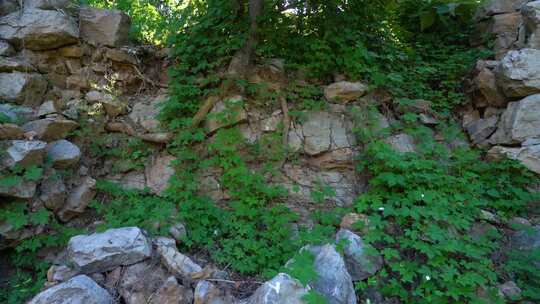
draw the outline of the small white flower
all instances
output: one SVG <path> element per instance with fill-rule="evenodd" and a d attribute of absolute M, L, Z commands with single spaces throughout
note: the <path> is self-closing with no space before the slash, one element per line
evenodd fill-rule
<path fill-rule="evenodd" d="M 426 196 L 423 194 L 421 194 L 421 198 L 424 198 Z"/>
<path fill-rule="evenodd" d="M 380 211 L 384 211 L 384 207 L 379 207 L 378 210 Z"/>
<path fill-rule="evenodd" d="M 214 230 L 214 235 L 217 236 L 218 234 L 218 230 Z"/>
<path fill-rule="evenodd" d="M 432 278 L 428 275 L 426 275 L 425 278 L 427 281 L 430 281 L 431 279 Z"/>

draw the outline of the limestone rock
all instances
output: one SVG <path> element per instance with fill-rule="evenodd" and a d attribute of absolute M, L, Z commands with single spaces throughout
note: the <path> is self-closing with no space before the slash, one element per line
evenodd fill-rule
<path fill-rule="evenodd" d="M 159 132 L 159 122 L 157 118 L 159 111 L 159 104 L 167 97 L 163 95 L 151 99 L 150 101 L 146 100 L 135 103 L 131 112 L 128 116 L 134 122 L 140 125 L 149 132 Z"/>
<path fill-rule="evenodd" d="M 52 265 L 47 272 L 47 278 L 48 282 L 54 283 L 59 282 L 64 282 L 80 274 L 76 271 L 64 265 Z"/>
<path fill-rule="evenodd" d="M 221 128 L 238 124 L 247 120 L 247 113 L 243 106 L 243 98 L 240 96 L 234 96 L 222 101 L 220 101 L 215 104 L 213 108 L 208 115 L 206 121 L 206 126 L 207 130 L 211 133 Z"/>
<path fill-rule="evenodd" d="M 518 12 L 513 13 L 494 15 L 491 19 L 489 31 L 493 34 L 494 38 L 494 42 L 493 49 L 495 53 L 495 58 L 498 59 L 503 58 L 507 51 L 515 47 L 518 42 L 519 34 L 519 29 L 523 21 L 522 15 Z"/>
<path fill-rule="evenodd" d="M 85 41 L 96 46 L 106 46 L 115 47 L 125 45 L 128 41 L 129 30 L 131 23 L 129 16 L 118 10 L 111 10 L 86 7 L 82 7 L 79 12 L 81 38 Z"/>
<path fill-rule="evenodd" d="M 56 211 L 60 209 L 64 204 L 67 196 L 66 192 L 67 190 L 62 178 L 56 171 L 52 170 L 45 176 L 41 183 L 40 188 L 40 194 L 39 198 L 49 210 Z"/>
<path fill-rule="evenodd" d="M 0 140 L 17 139 L 21 139 L 24 135 L 24 133 L 23 129 L 19 126 L 15 124 L 7 123 L 3 123 L 5 124 L 0 124 Z"/>
<path fill-rule="evenodd" d="M 485 2 L 477 11 L 475 17 L 477 20 L 487 18 L 496 15 L 510 13 L 514 12 L 520 9 L 521 6 L 529 0 L 490 0 Z"/>
<path fill-rule="evenodd" d="M 53 167 L 58 168 L 67 168 L 73 166 L 78 163 L 81 157 L 81 151 L 77 146 L 66 140 L 62 139 L 48 144 L 46 149 L 48 158 L 52 163 Z"/>
<path fill-rule="evenodd" d="M 45 151 L 46 143 L 42 141 L 34 141 L 16 140 L 10 141 L 10 145 L 5 152 L 5 156 L 1 159 L 4 165 L 11 168 L 17 166 L 25 167 L 29 167 L 33 165 L 41 165 L 43 162 L 43 158 Z"/>
<path fill-rule="evenodd" d="M 63 207 L 57 214 L 60 219 L 65 222 L 83 213 L 86 208 L 91 202 L 95 195 L 95 188 L 96 182 L 93 178 L 89 177 L 85 177 L 80 185 L 73 189 L 67 198 L 66 203 Z"/>
<path fill-rule="evenodd" d="M 59 117 L 60 118 L 48 118 L 32 121 L 27 123 L 23 125 L 24 132 L 35 132 L 37 138 L 47 141 L 52 141 L 62 139 L 66 137 L 73 130 L 78 127 L 77 123 L 73 121 L 64 119 Z"/>
<path fill-rule="evenodd" d="M 167 238 L 163 237 L 158 237 L 155 241 L 157 252 L 161 259 L 163 264 L 166 266 L 169 271 L 179 277 L 184 278 L 191 278 L 193 275 L 202 271 L 202 268 L 194 262 L 188 257 L 179 252 L 176 247 L 176 243 L 174 239 Z"/>
<path fill-rule="evenodd" d="M 496 146 L 492 148 L 488 151 L 488 156 L 495 159 L 499 159 L 501 156 L 518 161 L 528 169 L 535 173 L 540 174 L 540 145 L 533 145 L 529 146 L 514 148 L 500 146 Z"/>
<path fill-rule="evenodd" d="M 36 182 L 23 180 L 23 181 L 14 185 L 0 185 L 0 196 L 4 196 L 21 199 L 32 199 L 36 191 L 37 186 Z"/>
<path fill-rule="evenodd" d="M 60 113 L 59 108 L 55 103 L 54 101 L 50 100 L 45 102 L 39 107 L 37 115 L 40 117 L 43 117 L 50 114 Z"/>
<path fill-rule="evenodd" d="M 132 171 L 125 174 L 119 174 L 106 177 L 110 182 L 116 183 L 122 188 L 128 190 L 130 189 L 143 190 L 146 188 L 146 179 L 144 173 L 139 171 Z"/>
<path fill-rule="evenodd" d="M 0 19 L 0 38 L 8 41 L 18 47 L 23 47 L 32 50 L 45 50 L 58 48 L 65 45 L 76 43 L 79 37 L 79 30 L 77 26 L 69 16 L 59 11 L 53 10 L 27 9 L 20 14 L 17 12 L 12 13 Z"/>
<path fill-rule="evenodd" d="M 395 135 L 387 138 L 385 141 L 387 143 L 396 151 L 402 153 L 412 153 L 416 151 L 416 146 L 414 142 L 414 140 L 410 135 L 402 133 Z"/>
<path fill-rule="evenodd" d="M 261 287 L 258 288 L 252 296 L 241 304 L 303 304 L 304 302 L 303 297 L 310 291 L 297 280 L 284 273 L 280 273 L 269 281 L 264 283 Z M 211 302 L 199 302 L 202 303 L 206 303 L 210 304 Z M 345 303 L 353 303 L 351 302 L 342 302 Z M 330 302 L 334 304 L 338 302 Z"/>
<path fill-rule="evenodd" d="M 47 82 L 40 74 L 30 73 L 13 72 L 11 73 L 0 73 L 0 100 L 32 106 L 40 105 L 47 89 Z"/>
<path fill-rule="evenodd" d="M 194 304 L 232 304 L 236 303 L 233 297 L 225 293 L 210 282 L 202 280 L 197 283 L 194 293 Z"/>
<path fill-rule="evenodd" d="M 525 142 L 527 139 L 540 137 L 540 94 L 536 94 L 527 97 L 517 102 L 511 102 L 502 116 L 497 130 L 489 140 L 493 144 L 507 144 Z"/>
<path fill-rule="evenodd" d="M 306 249 L 310 251 L 315 256 L 314 267 L 318 275 L 316 280 L 312 285 L 314 289 L 326 298 L 329 304 L 357 304 L 354 288 L 351 277 L 348 272 L 346 267 L 345 262 L 341 256 L 336 250 L 334 246 L 328 244 L 323 246 L 307 246 Z"/>
<path fill-rule="evenodd" d="M 147 258 L 151 255 L 151 244 L 141 230 L 135 227 L 125 227 L 127 228 L 110 229 L 102 233 L 96 233 L 88 235 L 80 235 L 70 238 L 67 249 L 69 262 L 73 264 L 77 270 L 87 274 L 105 272 L 113 269 L 119 266 L 131 265 L 141 261 Z"/>
<path fill-rule="evenodd" d="M 176 277 L 170 276 L 163 284 L 155 293 L 152 297 L 150 303 L 155 304 L 193 304 L 193 293 L 190 289 L 178 284 Z"/>
<path fill-rule="evenodd" d="M 107 291 L 99 286 L 98 284 L 88 277 L 84 275 L 79 275 L 66 282 L 54 286 L 40 293 L 27 303 L 30 304 L 53 304 L 51 303 L 60 304 L 113 304 L 113 299 Z"/>
<path fill-rule="evenodd" d="M 476 121 L 467 125 L 466 129 L 473 143 L 478 144 L 482 143 L 489 137 L 494 133 L 497 128 L 497 124 L 499 120 L 498 116 L 492 116 L 485 119 L 479 119 Z"/>
<path fill-rule="evenodd" d="M 501 60 L 497 73 L 498 83 L 502 88 L 506 96 L 515 98 L 518 97 L 523 97 L 540 92 L 540 50 L 530 49 L 522 49 L 508 52 L 506 56 Z"/>
<path fill-rule="evenodd" d="M 0 56 L 11 56 L 15 54 L 15 50 L 14 49 L 8 42 L 1 40 L 0 41 Z"/>
<path fill-rule="evenodd" d="M 0 55 L 0 72 L 4 73 L 9 72 L 17 71 L 20 72 L 34 72 L 35 69 L 25 60 L 21 58 L 11 57 L 1 57 Z"/>
<path fill-rule="evenodd" d="M 518 251 L 525 252 L 529 252 L 534 251 L 540 249 L 540 225 L 532 227 L 528 229 L 516 231 L 511 237 L 511 248 Z M 540 261 L 533 264 L 536 268 L 540 269 Z"/>
<path fill-rule="evenodd" d="M 23 106 L 16 106 L 8 104 L 0 104 L 0 116 L 6 117 L 11 123 L 24 123 L 31 120 L 35 119 L 36 117 L 34 110 L 32 108 Z"/>
<path fill-rule="evenodd" d="M 475 87 L 478 91 L 480 96 L 475 101 L 475 106 L 485 106 L 490 105 L 496 107 L 502 107 L 506 106 L 507 102 L 506 98 L 500 89 L 496 82 L 496 77 L 494 72 L 490 68 L 482 66 L 484 64 L 480 62 L 477 65 L 478 73 L 473 80 Z M 478 101 L 479 98 L 482 101 Z"/>
<path fill-rule="evenodd" d="M 0 2 L 0 16 L 3 16 L 19 10 L 19 4 L 18 0 L 3 0 L 1 1 Z"/>
<path fill-rule="evenodd" d="M 329 101 L 343 103 L 347 103 L 354 100 L 359 98 L 366 94 L 367 90 L 367 86 L 362 83 L 358 82 L 352 82 L 342 81 L 331 84 L 324 88 L 324 92 L 325 98 Z"/>
<path fill-rule="evenodd" d="M 524 19 L 526 35 L 526 46 L 530 48 L 540 49 L 540 1 L 531 1 L 524 5 L 521 10 Z"/>
<path fill-rule="evenodd" d="M 153 158 L 151 164 L 145 170 L 147 185 L 155 194 L 160 194 L 167 188 L 169 179 L 174 175 L 175 171 L 172 166 L 172 162 L 176 159 L 172 156 L 167 154 L 162 154 Z"/>
<path fill-rule="evenodd" d="M 363 242 L 362 238 L 348 230 L 344 229 L 340 229 L 336 236 L 336 242 L 344 241 L 344 252 L 345 262 L 349 273 L 353 281 L 361 281 L 375 274 L 382 266 L 382 257 L 376 253 L 372 254 L 368 252 L 368 248 Z"/>
<path fill-rule="evenodd" d="M 68 5 L 70 1 L 68 0 L 25 0 L 24 3 L 24 9 L 32 9 L 53 10 L 58 10 L 63 9 Z"/>

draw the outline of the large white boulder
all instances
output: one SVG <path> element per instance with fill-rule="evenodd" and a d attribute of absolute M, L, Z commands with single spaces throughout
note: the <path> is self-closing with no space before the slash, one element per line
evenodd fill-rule
<path fill-rule="evenodd" d="M 492 144 L 509 144 L 520 143 L 533 138 L 540 138 L 540 94 L 536 94 L 527 97 L 519 101 L 509 103 L 507 108 L 503 114 L 498 125 L 498 129 L 488 141 Z"/>
<path fill-rule="evenodd" d="M 532 49 L 522 49 L 508 52 L 506 56 L 501 60 L 497 70 L 498 83 L 506 96 L 514 98 L 523 97 L 540 92 L 540 50 Z"/>

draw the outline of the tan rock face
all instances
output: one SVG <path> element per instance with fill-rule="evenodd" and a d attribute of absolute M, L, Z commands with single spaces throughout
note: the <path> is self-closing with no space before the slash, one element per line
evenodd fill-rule
<path fill-rule="evenodd" d="M 340 81 L 342 82 L 337 82 L 330 85 L 325 88 L 324 91 L 325 98 L 329 101 L 343 103 L 347 103 L 353 100 L 357 99 L 361 97 L 367 93 L 367 86 L 359 82 L 354 82 Z"/>
<path fill-rule="evenodd" d="M 502 116 L 496 132 L 490 139 L 490 143 L 495 144 L 505 144 L 520 143 L 526 141 L 527 139 L 540 137 L 540 94 L 535 94 L 516 102 L 511 102 Z"/>
<path fill-rule="evenodd" d="M 36 106 L 41 104 L 47 89 L 47 83 L 41 75 L 36 73 L 29 73 L 13 72 L 11 73 L 0 73 L 0 100 L 32 106 Z"/>
<path fill-rule="evenodd" d="M 522 97 L 537 93 L 540 93 L 540 50 L 532 49 L 520 49 L 522 50 L 511 51 L 502 59 L 497 69 L 498 84 L 502 87 L 503 91 L 506 96 L 515 98 Z"/>
<path fill-rule="evenodd" d="M 240 96 L 234 96 L 222 101 L 218 102 L 213 108 L 208 115 L 206 122 L 206 126 L 207 130 L 211 133 L 221 128 L 234 125 L 247 120 L 247 113 L 243 106 L 243 98 Z"/>
<path fill-rule="evenodd" d="M 23 129 L 19 126 L 14 124 L 7 123 L 5 124 L 0 124 L 0 140 L 15 139 L 19 139 L 23 138 L 24 134 L 24 133 Z"/>
<path fill-rule="evenodd" d="M 156 157 L 154 157 L 150 165 L 145 170 L 147 185 L 154 193 L 159 194 L 163 192 L 167 187 L 169 179 L 173 176 L 175 172 L 172 166 L 172 162 L 176 159 L 172 156 L 167 154 L 163 154 Z"/>
<path fill-rule="evenodd" d="M 106 46 L 115 47 L 125 45 L 128 41 L 129 30 L 131 22 L 129 16 L 122 12 L 117 10 L 109 10 L 86 7 L 82 7 L 79 12 L 81 38 L 85 41 L 96 46 Z"/>
<path fill-rule="evenodd" d="M 54 49 L 66 45 L 76 43 L 79 37 L 79 29 L 70 17 L 58 11 L 54 10 L 27 9 L 20 14 L 17 12 L 12 13 L 0 19 L 0 38 L 8 41 L 18 47 L 22 47 L 32 50 L 41 50 Z"/>
<path fill-rule="evenodd" d="M 42 140 L 49 141 L 57 140 L 65 138 L 69 133 L 71 131 L 78 127 L 77 123 L 73 121 L 64 119 L 59 117 L 60 118 L 48 118 L 32 121 L 27 123 L 23 126 L 24 132 L 34 132 L 37 138 Z"/>
<path fill-rule="evenodd" d="M 13 167 L 17 166 L 28 167 L 34 165 L 41 165 L 43 162 L 46 144 L 45 142 L 39 141 L 12 140 L 10 146 L 5 150 L 5 155 L 2 159 L 3 164 L 9 167 Z"/>
<path fill-rule="evenodd" d="M 135 104 L 131 112 L 128 116 L 132 121 L 141 126 L 148 132 L 159 132 L 159 122 L 157 118 L 159 111 L 159 103 L 165 100 L 166 96 L 162 94 L 162 96 L 147 98 L 150 100 L 143 100 Z"/>
<path fill-rule="evenodd" d="M 475 78 L 473 80 L 476 88 L 480 96 L 475 99 L 475 105 L 481 107 L 487 106 L 488 105 L 496 107 L 504 107 L 508 102 L 506 98 L 499 88 L 496 82 L 496 77 L 494 73 L 491 68 L 487 67 L 483 67 L 478 63 L 477 68 L 479 71 Z"/>
<path fill-rule="evenodd" d="M 62 208 L 57 214 L 60 219 L 65 222 L 83 213 L 88 205 L 90 204 L 96 193 L 95 188 L 96 182 L 97 181 L 90 177 L 86 177 L 79 186 L 72 190 L 67 199 L 65 204 Z"/>

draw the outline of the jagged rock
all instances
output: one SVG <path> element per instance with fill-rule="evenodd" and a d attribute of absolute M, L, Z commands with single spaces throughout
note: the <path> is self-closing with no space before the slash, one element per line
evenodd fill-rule
<path fill-rule="evenodd" d="M 62 57 L 75 58 L 80 58 L 82 57 L 84 53 L 83 48 L 79 45 L 70 45 L 72 46 L 67 46 L 60 49 L 59 50 L 60 54 Z"/>
<path fill-rule="evenodd" d="M 66 191 L 67 191 L 66 187 L 62 178 L 55 170 L 51 170 L 44 178 L 41 183 L 40 188 L 40 194 L 39 198 L 43 203 L 49 210 L 57 211 L 64 205 L 67 196 Z"/>
<path fill-rule="evenodd" d="M 19 10 L 19 4 L 18 0 L 3 0 L 1 1 L 0 2 L 0 16 L 3 16 Z"/>
<path fill-rule="evenodd" d="M 153 193 L 158 194 L 162 193 L 167 187 L 169 179 L 174 175 L 175 171 L 171 163 L 177 159 L 172 156 L 167 154 L 162 154 L 153 158 L 151 162 L 150 166 L 146 167 L 145 172 L 147 186 L 151 189 Z"/>
<path fill-rule="evenodd" d="M 540 249 L 540 224 L 527 229 L 516 231 L 511 237 L 511 249 L 516 250 L 522 252 L 528 252 Z M 536 268 L 540 269 L 540 261 L 533 264 Z"/>
<path fill-rule="evenodd" d="M 16 106 L 8 104 L 0 104 L 0 116 L 3 116 L 9 119 L 11 123 L 24 123 L 31 120 L 35 119 L 36 117 L 35 113 L 33 109 L 29 107 L 20 106 Z"/>
<path fill-rule="evenodd" d="M 236 303 L 233 297 L 225 293 L 210 282 L 202 280 L 197 283 L 194 293 L 194 304 L 232 304 Z"/>
<path fill-rule="evenodd" d="M 329 101 L 343 103 L 347 103 L 361 97 L 367 93 L 367 86 L 362 83 L 358 82 L 352 82 L 342 81 L 331 84 L 324 88 L 324 92 L 325 98 Z"/>
<path fill-rule="evenodd" d="M 32 9 L 53 10 L 58 10 L 63 9 L 68 5 L 70 1 L 68 0 L 25 0 L 24 3 L 24 9 Z"/>
<path fill-rule="evenodd" d="M 481 144 L 489 137 L 494 133 L 497 128 L 497 124 L 499 120 L 499 116 L 492 116 L 485 119 L 479 119 L 476 121 L 467 125 L 466 129 L 470 137 L 472 142 L 476 144 Z"/>
<path fill-rule="evenodd" d="M 7 123 L 3 124 L 0 124 L 0 140 L 16 139 L 20 139 L 23 138 L 24 134 L 24 130 L 19 126 L 15 124 Z"/>
<path fill-rule="evenodd" d="M 2 159 L 2 163 L 6 166 L 12 168 L 16 166 L 27 167 L 34 165 L 41 165 L 43 162 L 43 157 L 45 153 L 45 148 L 47 144 L 42 141 L 32 141 L 18 140 L 14 140 L 10 142 L 10 146 L 5 150 L 5 155 Z"/>
<path fill-rule="evenodd" d="M 126 105 L 121 102 L 111 94 L 101 92 L 97 91 L 91 91 L 86 94 L 86 100 L 92 103 L 98 103 L 102 104 L 105 111 L 109 117 L 113 118 L 117 116 L 125 113 L 126 109 Z"/>
<path fill-rule="evenodd" d="M 59 108 L 54 101 L 50 100 L 45 102 L 39 107 L 37 115 L 39 117 L 43 117 L 50 114 L 60 113 Z"/>
<path fill-rule="evenodd" d="M 412 153 L 416 151 L 416 146 L 414 142 L 414 140 L 411 136 L 407 134 L 402 133 L 387 138 L 385 141 L 388 144 L 396 151 L 402 153 Z"/>
<path fill-rule="evenodd" d="M 349 148 L 355 146 L 355 140 L 352 131 L 352 124 L 337 113 L 309 111 L 304 113 L 306 118 L 302 124 L 293 128 L 289 131 L 288 142 L 292 150 L 297 151 L 302 151 L 311 156 L 319 155 L 324 152 L 341 149 Z"/>
<path fill-rule="evenodd" d="M 0 19 L 0 38 L 6 40 L 18 47 L 23 47 L 32 50 L 45 50 L 58 48 L 62 46 L 72 44 L 77 42 L 79 37 L 79 30 L 77 26 L 67 14 L 54 10 L 26 9 L 22 13 L 16 12 L 10 14 Z"/>
<path fill-rule="evenodd" d="M 172 273 L 177 276 L 181 278 L 191 278 L 193 275 L 202 271 L 202 267 L 201 267 L 194 262 L 188 257 L 179 252 L 176 247 L 176 243 L 174 239 L 167 238 L 163 237 L 159 237 L 155 240 L 156 250 L 162 261 L 163 265 Z"/>
<path fill-rule="evenodd" d="M 481 107 L 489 105 L 496 107 L 502 107 L 506 106 L 507 102 L 506 98 L 500 89 L 496 82 L 496 77 L 494 73 L 491 68 L 485 66 L 484 61 L 478 61 L 476 69 L 478 70 L 478 74 L 476 76 L 473 80 L 476 88 L 478 91 L 480 96 L 474 100 L 477 107 Z"/>
<path fill-rule="evenodd" d="M 494 15 L 491 19 L 489 28 L 489 32 L 495 37 L 494 41 L 493 50 L 495 53 L 495 58 L 498 59 L 502 58 L 508 50 L 512 49 L 518 41 L 519 35 L 519 28 L 523 21 L 522 15 L 518 12 L 513 13 Z"/>
<path fill-rule="evenodd" d="M 540 1 L 531 1 L 526 4 L 521 8 L 521 12 L 524 18 L 526 42 L 527 47 L 536 49 L 540 49 Z"/>
<path fill-rule="evenodd" d="M 533 172 L 540 174 L 540 145 L 531 145 L 533 146 L 528 146 L 516 148 L 505 147 L 501 146 L 496 146 L 492 148 L 488 151 L 488 156 L 494 159 L 498 159 L 502 157 L 506 157 L 518 161 L 527 168 Z"/>
<path fill-rule="evenodd" d="M 340 229 L 336 236 L 336 242 L 344 241 L 345 243 L 343 249 L 344 256 L 347 269 L 353 281 L 358 281 L 363 280 L 375 274 L 382 266 L 382 257 L 376 253 L 372 254 L 367 251 L 369 250 L 367 247 L 359 236 L 348 230 L 344 229 Z"/>
<path fill-rule="evenodd" d="M 25 60 L 21 58 L 9 57 L 1 57 L 0 55 L 0 72 L 4 73 L 9 72 L 17 71 L 20 72 L 34 72 L 34 69 L 31 64 L 30 64 Z"/>
<path fill-rule="evenodd" d="M 118 285 L 118 290 L 126 304 L 142 304 L 153 303 L 157 304 L 166 303 L 174 303 L 181 304 L 186 303 L 185 298 L 193 299 L 191 290 L 185 290 L 184 287 L 179 285 L 174 277 L 169 277 L 165 269 L 153 261 L 144 261 L 127 267 L 121 272 L 123 273 Z M 166 296 L 178 297 L 176 302 L 166 302 L 172 300 Z"/>
<path fill-rule="evenodd" d="M 220 101 L 215 104 L 213 108 L 208 115 L 206 121 L 206 125 L 207 131 L 211 133 L 221 128 L 238 124 L 247 120 L 247 113 L 243 106 L 243 97 L 239 96 L 234 96 L 222 101 Z"/>
<path fill-rule="evenodd" d="M 73 264 L 76 270 L 86 274 L 95 273 L 99 273 L 111 270 L 119 266 L 131 265 L 150 257 L 151 253 L 151 245 L 144 233 L 139 228 L 133 227 L 125 227 L 127 228 L 110 229 L 102 233 L 96 233 L 88 235 L 80 235 L 70 238 L 67 249 L 69 262 Z"/>
<path fill-rule="evenodd" d="M 307 246 L 304 250 L 309 250 L 314 256 L 314 267 L 318 275 L 316 280 L 312 285 L 313 289 L 325 297 L 329 304 L 357 304 L 354 288 L 351 277 L 348 272 L 344 261 L 342 257 L 336 250 L 334 246 L 328 244 L 321 246 Z"/>
<path fill-rule="evenodd" d="M 251 297 L 245 301 L 239 302 L 242 304 L 302 304 L 306 302 L 302 299 L 309 291 L 309 289 L 305 287 L 297 280 L 284 273 L 280 273 L 269 281 L 264 283 L 261 287 L 259 287 Z M 202 303 L 206 303 L 210 304 L 211 302 L 199 302 Z M 342 302 L 345 303 L 354 303 L 352 302 Z M 338 302 L 329 302 L 333 304 Z M 227 301 L 222 303 L 228 303 Z"/>
<path fill-rule="evenodd" d="M 527 97 L 517 102 L 511 102 L 502 116 L 497 130 L 489 140 L 490 143 L 495 144 L 507 144 L 518 143 L 526 141 L 527 139 L 540 137 L 540 94 L 536 94 Z"/>
<path fill-rule="evenodd" d="M 0 40 L 0 56 L 11 56 L 15 54 L 15 51 L 13 47 L 8 43 L 6 41 Z"/>
<path fill-rule="evenodd" d="M 4 196 L 21 199 L 32 199 L 36 191 L 37 186 L 36 182 L 23 180 L 19 183 L 14 185 L 0 185 L 0 196 Z"/>
<path fill-rule="evenodd" d="M 77 164 L 81 157 L 81 151 L 77 146 L 66 140 L 62 139 L 48 144 L 46 149 L 48 158 L 52 163 L 53 167 L 58 168 L 67 168 Z"/>
<path fill-rule="evenodd" d="M 508 52 L 506 56 L 501 61 L 497 69 L 497 73 L 498 83 L 502 88 L 506 96 L 511 97 L 523 97 L 540 92 L 540 50 L 530 49 L 522 49 Z"/>
<path fill-rule="evenodd" d="M 185 225 L 182 223 L 178 223 L 174 225 L 172 225 L 169 229 L 169 233 L 175 240 L 180 242 L 181 241 L 187 236 L 187 231 Z"/>
<path fill-rule="evenodd" d="M 105 53 L 105 57 L 113 61 L 125 63 L 129 63 L 134 65 L 138 65 L 137 59 L 136 57 L 131 55 L 127 50 L 121 49 L 107 49 Z"/>
<path fill-rule="evenodd" d="M 57 214 L 60 219 L 65 222 L 83 213 L 86 208 L 91 202 L 95 195 L 95 188 L 96 182 L 93 178 L 89 177 L 85 177 L 82 181 L 80 185 L 73 189 L 67 198 L 66 203 L 62 208 Z"/>
<path fill-rule="evenodd" d="M 43 98 L 47 88 L 47 82 L 40 74 L 30 73 L 13 72 L 11 73 L 0 73 L 0 100 L 32 106 L 36 106 L 41 104 Z"/>
<path fill-rule="evenodd" d="M 56 285 L 40 293 L 27 303 L 30 304 L 51 304 L 53 303 L 58 304 L 113 304 L 113 299 L 107 291 L 99 286 L 98 284 L 88 277 L 84 275 L 79 275 L 66 282 Z"/>
<path fill-rule="evenodd" d="M 66 266 L 62 265 L 58 266 L 59 265 L 52 265 L 47 272 L 47 278 L 48 282 L 54 283 L 57 282 L 64 282 L 78 275 L 80 273 Z"/>
<path fill-rule="evenodd" d="M 127 116 L 134 122 L 140 125 L 149 132 L 159 132 L 159 121 L 157 117 L 160 111 L 159 108 L 159 104 L 167 97 L 163 95 L 154 98 L 149 101 L 141 101 L 136 103 L 133 107 L 132 112 Z"/>
<path fill-rule="evenodd" d="M 529 0 L 491 0 L 485 2 L 477 11 L 475 17 L 478 20 L 487 18 L 495 15 L 511 13 L 516 11 L 520 9 L 522 5 Z"/>
<path fill-rule="evenodd" d="M 37 138 L 47 141 L 52 141 L 62 139 L 66 137 L 73 130 L 79 126 L 76 122 L 59 117 L 57 118 L 48 118 L 32 121 L 27 123 L 23 125 L 24 132 L 35 132 Z"/>
<path fill-rule="evenodd" d="M 81 38 L 85 41 L 96 46 L 106 46 L 115 47 L 127 44 L 129 31 L 131 23 L 129 16 L 118 10 L 111 10 L 86 7 L 82 7 L 79 12 Z"/>

